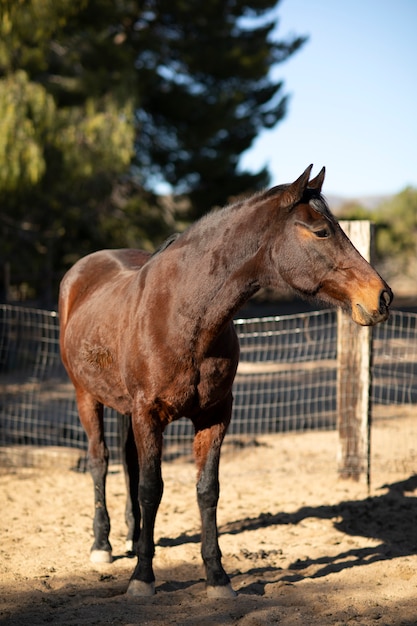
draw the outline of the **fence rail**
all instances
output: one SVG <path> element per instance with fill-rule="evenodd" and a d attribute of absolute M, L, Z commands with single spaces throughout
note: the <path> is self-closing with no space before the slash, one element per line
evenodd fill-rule
<path fill-rule="evenodd" d="M 241 347 L 241 359 L 234 386 L 234 408 L 229 434 L 235 436 L 335 428 L 337 420 L 337 328 L 336 313 L 330 309 L 311 313 L 235 321 Z M 57 312 L 0 305 L 0 445 L 68 446 L 86 450 L 86 437 L 78 419 L 73 390 L 60 360 L 58 319 Z M 417 314 L 394 311 L 388 321 L 374 328 L 371 405 L 417 404 Z M 168 456 L 190 451 L 193 429 L 190 421 L 183 418 L 168 426 L 165 435 L 165 451 Z M 106 436 L 113 462 L 118 459 L 117 413 L 106 408 Z"/>

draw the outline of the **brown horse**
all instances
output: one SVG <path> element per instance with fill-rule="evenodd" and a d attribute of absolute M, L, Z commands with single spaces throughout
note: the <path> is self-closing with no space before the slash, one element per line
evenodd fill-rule
<path fill-rule="evenodd" d="M 161 458 L 164 428 L 182 415 L 191 419 L 195 429 L 194 452 L 197 469 L 197 496 L 202 526 L 202 556 L 206 570 L 208 596 L 223 597 L 235 595 L 221 563 L 221 553 L 218 545 L 216 515 L 219 492 L 218 470 L 221 445 L 232 414 L 232 385 L 238 364 L 239 346 L 232 319 L 237 310 L 261 287 L 278 287 L 285 283 L 303 296 L 317 298 L 350 311 L 354 322 L 369 326 L 387 319 L 392 296 L 390 288 L 359 254 L 331 214 L 321 193 L 325 168 L 310 182 L 311 165 L 294 183 L 279 186 L 205 216 L 153 255 L 137 250 L 98 251 L 78 261 L 62 280 L 59 303 L 62 359 L 74 385 L 80 418 L 88 437 L 89 468 L 94 482 L 95 503 L 93 560 L 111 561 L 110 523 L 105 500 L 105 484 L 109 455 L 103 435 L 103 404 L 129 417 L 123 441 L 128 497 L 126 512 L 129 544 L 139 557 L 127 591 L 134 595 L 153 595 L 154 522 L 162 495 Z"/>

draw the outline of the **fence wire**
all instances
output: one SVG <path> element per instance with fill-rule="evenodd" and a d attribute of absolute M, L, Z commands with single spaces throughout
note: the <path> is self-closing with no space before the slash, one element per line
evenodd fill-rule
<path fill-rule="evenodd" d="M 236 436 L 336 428 L 337 415 L 336 391 L 337 377 L 337 320 L 335 311 L 327 310 L 309 313 L 235 321 L 241 348 L 240 362 L 233 390 L 235 400 L 229 435 Z M 73 389 L 60 360 L 58 316 L 56 312 L 4 305 L 0 305 L 0 445 L 66 446 L 86 450 L 86 437 L 78 418 Z M 387 322 L 374 328 L 371 403 L 376 404 L 417 404 L 417 314 L 394 311 Z M 192 446 L 193 428 L 189 420 L 182 418 L 168 426 L 164 436 L 166 457 L 189 452 Z M 113 461 L 119 461 L 117 415 L 114 410 L 105 409 L 106 438 Z"/>

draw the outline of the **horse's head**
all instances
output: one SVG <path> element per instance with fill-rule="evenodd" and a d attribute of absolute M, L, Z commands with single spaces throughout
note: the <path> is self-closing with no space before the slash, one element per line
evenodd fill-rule
<path fill-rule="evenodd" d="M 321 192 L 325 174 L 324 167 L 315 179 L 309 180 L 312 165 L 293 183 L 272 190 L 266 193 L 278 199 L 281 209 L 280 214 L 285 216 L 282 236 L 277 243 L 278 248 L 273 253 L 273 260 L 282 278 L 294 289 L 304 297 L 314 297 L 330 304 L 339 306 L 350 312 L 353 320 L 360 325 L 373 325 L 387 319 L 393 295 L 391 290 L 387 284 L 355 248 L 331 213 Z"/>

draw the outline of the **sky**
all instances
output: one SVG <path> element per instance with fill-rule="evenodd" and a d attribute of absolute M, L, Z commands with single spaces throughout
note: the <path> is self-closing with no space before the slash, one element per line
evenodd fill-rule
<path fill-rule="evenodd" d="M 287 114 L 272 130 L 264 131 L 241 159 L 241 168 L 257 171 L 267 164 L 273 185 L 291 182 L 297 178 L 309 164 L 314 163 L 313 174 L 326 165 L 326 178 L 323 189 L 324 195 L 337 195 L 348 198 L 396 194 L 409 185 L 417 188 L 417 0 L 281 0 L 276 9 L 278 24 L 275 35 L 279 41 L 291 35 L 308 35 L 309 39 L 299 51 L 272 70 L 272 78 L 284 80 L 284 92 L 290 95 Z"/>

